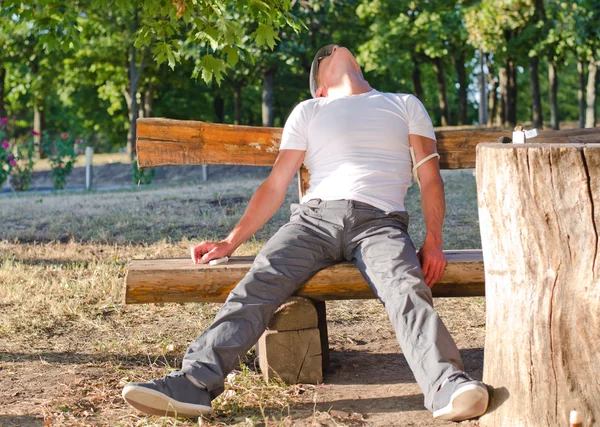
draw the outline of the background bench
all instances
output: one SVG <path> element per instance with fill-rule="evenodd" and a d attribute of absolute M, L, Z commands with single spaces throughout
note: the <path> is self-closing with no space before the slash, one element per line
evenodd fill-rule
<path fill-rule="evenodd" d="M 294 298 L 278 310 L 268 330 L 258 343 L 259 361 L 266 377 L 276 374 L 288 382 L 321 382 L 323 369 L 328 363 L 328 346 L 325 301 L 340 299 L 367 299 L 376 297 L 356 268 L 351 263 L 342 263 L 320 271 L 295 294 L 301 298 Z M 169 165 L 227 164 L 236 165 L 272 166 L 277 155 L 283 129 L 215 124 L 154 118 L 137 120 L 137 154 L 139 168 Z M 224 302 L 228 294 L 250 268 L 254 257 L 233 257 L 228 263 L 215 266 L 193 264 L 190 257 L 175 259 L 131 260 L 126 279 L 126 303 L 203 302 Z M 443 278 L 433 289 L 433 296 L 440 297 L 484 296 L 485 292 L 483 259 L 481 249 L 444 251 L 448 262 Z M 441 169 L 463 169 L 475 167 L 476 145 L 481 142 L 497 141 L 500 136 L 511 136 L 509 131 L 458 130 L 436 132 Z M 600 128 L 557 131 L 541 131 L 535 142 L 553 143 L 598 141 Z M 309 176 L 304 166 L 298 175 L 299 196 L 302 197 L 308 188 Z M 319 338 L 316 346 L 314 336 Z"/>

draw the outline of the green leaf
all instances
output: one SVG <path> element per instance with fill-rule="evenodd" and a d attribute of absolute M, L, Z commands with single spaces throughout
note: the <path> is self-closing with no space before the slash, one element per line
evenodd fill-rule
<path fill-rule="evenodd" d="M 234 66 L 238 63 L 239 57 L 238 50 L 236 47 L 232 46 L 227 46 L 223 48 L 223 53 L 228 56 L 227 57 L 227 63 L 232 67 L 236 67 Z"/>
<path fill-rule="evenodd" d="M 277 34 L 272 27 L 265 24 L 260 24 L 256 31 L 253 34 L 255 41 L 259 46 L 264 46 L 266 43 L 272 50 L 275 46 L 276 40 L 280 40 Z"/>
<path fill-rule="evenodd" d="M 219 58 L 215 58 L 212 54 L 208 54 L 203 56 L 200 62 L 202 73 L 202 79 L 208 84 L 211 82 L 213 77 L 214 77 L 216 81 L 220 86 L 220 83 L 223 79 L 223 75 L 225 72 L 226 67 L 224 61 Z M 198 70 L 195 70 L 196 75 Z"/>

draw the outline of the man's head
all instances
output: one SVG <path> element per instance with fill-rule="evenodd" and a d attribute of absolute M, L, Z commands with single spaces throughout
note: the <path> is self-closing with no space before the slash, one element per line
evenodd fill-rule
<path fill-rule="evenodd" d="M 349 74 L 349 71 L 358 73 L 362 78 L 362 72 L 356 60 L 350 51 L 346 48 L 334 44 L 330 44 L 319 49 L 314 58 L 311 67 L 309 80 L 311 95 L 315 98 L 327 96 L 327 88 L 341 84 L 342 76 Z"/>

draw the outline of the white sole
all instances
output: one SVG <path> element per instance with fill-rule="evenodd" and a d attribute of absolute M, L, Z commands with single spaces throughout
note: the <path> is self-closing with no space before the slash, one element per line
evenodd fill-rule
<path fill-rule="evenodd" d="M 209 406 L 180 402 L 169 397 L 157 391 L 145 387 L 126 385 L 122 392 L 122 396 L 128 404 L 140 411 L 151 415 L 190 418 L 198 417 L 203 414 L 212 413 L 213 409 Z"/>
<path fill-rule="evenodd" d="M 438 410 L 433 413 L 433 417 L 438 419 L 454 421 L 461 421 L 481 416 L 486 412 L 489 401 L 489 396 L 487 388 L 481 384 L 472 384 L 459 388 L 451 397 L 449 404 L 445 407 Z"/>

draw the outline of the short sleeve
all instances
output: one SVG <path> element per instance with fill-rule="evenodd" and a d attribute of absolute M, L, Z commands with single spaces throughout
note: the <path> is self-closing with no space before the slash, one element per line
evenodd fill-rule
<path fill-rule="evenodd" d="M 308 128 L 306 107 L 306 103 L 299 103 L 293 110 L 286 122 L 283 130 L 281 143 L 279 149 L 307 150 L 308 144 L 308 134 L 307 130 Z"/>
<path fill-rule="evenodd" d="M 420 100 L 415 95 L 411 95 L 405 100 L 409 118 L 408 122 L 409 130 L 409 134 L 414 134 L 426 137 L 436 141 L 435 132 L 429 115 Z"/>

